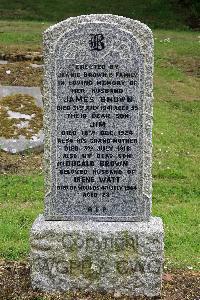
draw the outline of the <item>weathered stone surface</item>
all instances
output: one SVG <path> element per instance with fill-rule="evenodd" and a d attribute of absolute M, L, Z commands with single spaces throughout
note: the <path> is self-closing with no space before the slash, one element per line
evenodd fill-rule
<path fill-rule="evenodd" d="M 42 129 L 35 134 L 34 134 L 28 138 L 26 136 L 22 135 L 13 138 L 9 138 L 2 135 L 0 138 L 0 149 L 7 152 L 12 153 L 19 153 L 27 150 L 42 151 L 44 144 L 44 134 Z M 42 108 L 43 106 L 42 97 L 41 93 L 40 88 L 36 87 L 11 86 L 0 86 L 0 99 L 7 96 L 19 94 L 24 95 L 29 95 L 34 97 L 35 105 Z M 19 113 L 19 110 L 15 111 L 10 111 L 11 116 L 10 117 L 19 119 L 21 122 L 19 125 L 25 128 L 29 125 L 30 117 L 29 115 Z"/>
<path fill-rule="evenodd" d="M 6 60 L 0 60 L 0 65 L 3 65 L 8 63 L 8 61 Z"/>
<path fill-rule="evenodd" d="M 41 64 L 30 63 L 30 66 L 33 68 L 43 68 L 43 65 Z"/>
<path fill-rule="evenodd" d="M 29 52 L 27 56 L 27 52 L 24 53 L 10 53 L 4 54 L 6 53 L 0 53 L 0 59 L 5 61 L 6 60 L 10 62 L 8 63 L 19 61 L 30 61 L 31 59 L 32 63 L 34 61 L 38 61 L 38 62 L 42 61 L 43 57 L 43 55 L 39 52 Z"/>
<path fill-rule="evenodd" d="M 162 222 L 160 218 L 150 218 L 150 222 L 98 222 L 90 221 L 86 222 L 70 221 L 45 221 L 44 216 L 39 216 L 36 220 L 32 227 L 30 240 L 31 246 L 31 252 L 30 256 L 32 268 L 31 272 L 33 288 L 38 288 L 45 291 L 62 291 L 82 289 L 84 291 L 102 291 L 111 293 L 118 292 L 124 295 L 137 295 L 158 296 L 160 292 L 163 255 L 163 233 Z"/>
<path fill-rule="evenodd" d="M 104 221 L 140 221 L 149 219 L 151 210 L 151 184 L 152 108 L 152 69 L 153 61 L 152 54 L 153 42 L 151 30 L 145 24 L 122 17 L 110 15 L 89 15 L 68 19 L 49 28 L 44 34 L 45 78 L 44 95 L 46 144 L 45 149 L 46 173 L 46 202 L 45 219 L 50 220 L 79 220 L 90 219 Z"/>
<path fill-rule="evenodd" d="M 43 104 L 41 91 L 39 87 L 33 87 L 15 86 L 1 86 L 0 84 L 0 98 L 10 95 L 17 94 L 27 94 L 33 96 L 35 99 L 36 103 L 39 107 L 43 107 Z"/>
<path fill-rule="evenodd" d="M 38 134 L 31 139 L 28 139 L 22 136 L 16 139 L 6 139 L 2 137 L 0 137 L 0 150 L 2 150 L 6 152 L 14 154 L 19 153 L 23 153 L 21 152 L 27 151 L 42 152 L 44 148 L 43 139 L 44 141 L 44 135 L 42 131 L 41 130 Z"/>

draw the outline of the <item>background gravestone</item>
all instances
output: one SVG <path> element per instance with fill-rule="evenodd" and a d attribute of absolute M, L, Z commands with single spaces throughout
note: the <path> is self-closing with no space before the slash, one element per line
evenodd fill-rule
<path fill-rule="evenodd" d="M 121 17 L 109 15 L 91 15 L 69 19 L 49 28 L 44 34 L 45 78 L 44 94 L 45 120 L 45 138 L 46 186 L 45 215 L 38 218 L 32 227 L 31 238 L 32 285 L 45 290 L 65 290 L 82 288 L 91 290 L 118 291 L 124 294 L 154 296 L 160 294 L 163 252 L 163 231 L 161 218 L 151 218 L 151 183 L 152 111 L 152 90 L 153 42 L 151 30 L 142 23 Z"/>

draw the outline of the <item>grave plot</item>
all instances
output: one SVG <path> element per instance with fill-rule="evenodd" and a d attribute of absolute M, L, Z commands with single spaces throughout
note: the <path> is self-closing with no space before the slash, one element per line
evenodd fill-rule
<path fill-rule="evenodd" d="M 44 137 L 42 128 L 43 126 L 43 113 L 41 95 L 39 88 L 13 87 L 2 87 L 0 94 L 0 146 L 1 150 L 11 153 L 19 153 L 28 150 L 37 150 L 41 151 L 43 148 L 43 139 Z"/>

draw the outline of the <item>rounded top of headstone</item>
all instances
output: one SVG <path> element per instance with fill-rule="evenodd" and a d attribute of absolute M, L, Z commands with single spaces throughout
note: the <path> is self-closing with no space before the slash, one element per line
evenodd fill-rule
<path fill-rule="evenodd" d="M 50 46 L 51 43 L 53 43 L 67 31 L 73 30 L 75 28 L 80 24 L 97 23 L 106 23 L 115 25 L 120 28 L 127 31 L 131 32 L 136 38 L 139 37 L 141 44 L 149 44 L 153 45 L 153 35 L 151 29 L 146 25 L 137 20 L 135 20 L 121 16 L 109 14 L 92 14 L 88 15 L 83 15 L 75 17 L 71 17 L 67 19 L 49 27 L 43 34 L 44 38 L 44 44 Z"/>
<path fill-rule="evenodd" d="M 116 15 L 108 14 L 90 14 L 88 15 L 79 15 L 81 16 L 67 18 L 67 19 L 53 25 L 46 29 L 45 32 L 46 33 L 53 30 L 57 27 L 65 25 L 67 23 L 71 23 L 75 25 L 77 25 L 77 23 L 90 22 L 100 22 L 117 23 L 121 25 L 131 24 L 136 26 L 136 25 L 142 28 L 151 32 L 151 29 L 145 24 L 137 20 L 135 20 L 125 17 Z"/>

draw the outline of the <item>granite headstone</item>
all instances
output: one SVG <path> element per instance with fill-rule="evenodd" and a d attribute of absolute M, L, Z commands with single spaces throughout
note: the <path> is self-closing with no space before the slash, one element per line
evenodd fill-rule
<path fill-rule="evenodd" d="M 50 151 L 46 151 L 47 166 L 49 175 L 48 189 L 46 199 L 46 210 L 45 219 L 50 220 L 82 220 L 89 219 L 109 221 L 140 221 L 149 219 L 151 206 L 151 135 L 152 111 L 152 50 L 153 44 L 151 32 L 145 25 L 135 22 L 137 26 L 132 33 L 113 21 L 111 16 L 109 21 L 81 23 L 74 27 L 65 30 L 65 26 L 53 27 L 46 31 L 44 37 L 46 69 L 46 92 L 45 96 L 46 114 L 46 125 L 47 147 L 51 147 Z M 142 35 L 138 29 L 142 30 Z"/>
<path fill-rule="evenodd" d="M 47 29 L 44 34 L 44 52 L 45 72 L 44 91 L 45 163 L 46 181 L 45 212 L 44 216 L 39 216 L 33 225 L 31 232 L 31 249 L 32 283 L 33 287 L 48 291 L 61 291 L 82 289 L 111 292 L 117 291 L 123 294 L 155 296 L 160 294 L 163 253 L 163 229 L 161 219 L 151 217 L 151 190 L 152 107 L 153 36 L 150 29 L 138 21 L 111 15 L 91 15 L 70 18 Z"/>

